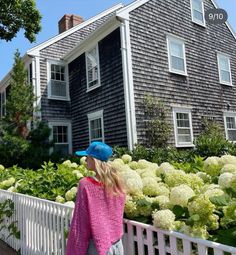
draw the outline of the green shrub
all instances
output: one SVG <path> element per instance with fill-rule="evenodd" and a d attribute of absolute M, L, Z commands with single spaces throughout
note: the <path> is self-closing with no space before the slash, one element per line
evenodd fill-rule
<path fill-rule="evenodd" d="M 196 148 L 196 154 L 197 154 L 204 157 L 215 156 L 220 156 L 228 153 L 233 150 L 233 144 L 225 139 L 224 132 L 217 122 L 213 121 L 205 120 L 204 118 L 203 123 L 203 130 L 199 136 L 195 141 Z"/>

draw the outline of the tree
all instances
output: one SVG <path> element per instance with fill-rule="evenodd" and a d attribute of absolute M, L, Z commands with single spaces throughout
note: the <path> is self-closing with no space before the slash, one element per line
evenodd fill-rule
<path fill-rule="evenodd" d="M 0 38 L 7 41 L 11 41 L 15 37 L 17 33 L 20 29 L 24 29 L 25 31 L 24 35 L 30 42 L 34 42 L 36 39 L 35 35 L 41 30 L 40 21 L 41 23 L 41 16 L 39 11 L 37 10 L 36 5 L 34 0 L 0 0 Z"/>
<path fill-rule="evenodd" d="M 12 73 L 11 78 L 9 94 L 7 98 L 6 107 L 7 111 L 6 112 L 6 117 L 5 119 L 7 123 L 11 124 L 11 126 L 15 128 L 16 132 L 19 136 L 23 138 L 27 138 L 29 132 L 27 126 L 27 122 L 32 119 L 34 109 L 33 105 L 35 98 L 32 85 L 28 83 L 27 78 L 27 73 L 25 70 L 24 63 L 21 58 L 18 49 L 15 54 L 14 60 L 14 64 Z"/>
<path fill-rule="evenodd" d="M 149 95 L 147 95 L 144 99 L 144 106 L 146 121 L 145 119 L 146 127 L 146 133 L 148 140 L 150 146 L 165 148 L 167 145 L 171 130 L 170 125 L 167 120 L 167 111 L 165 106 L 163 102 L 160 100 L 156 98 Z"/>

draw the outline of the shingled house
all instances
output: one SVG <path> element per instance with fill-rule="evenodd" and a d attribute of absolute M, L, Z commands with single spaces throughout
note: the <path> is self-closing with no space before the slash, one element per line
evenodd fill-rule
<path fill-rule="evenodd" d="M 232 141 L 236 141 L 236 44 L 236 38 L 229 24 L 206 24 L 203 14 L 209 9 L 217 7 L 213 0 L 137 0 L 125 7 L 118 6 L 104 17 L 109 17 L 80 40 L 74 48 L 60 50 L 56 42 L 47 47 L 42 44 L 27 53 L 37 61 L 36 65 L 41 66 L 36 88 L 41 92 L 41 118 L 49 123 L 53 128 L 54 138 L 61 137 L 67 132 L 67 139 L 70 152 L 79 148 L 85 148 L 91 140 L 102 140 L 112 145 L 128 146 L 131 150 L 136 143 L 142 143 L 146 141 L 145 113 L 143 105 L 143 100 L 146 94 L 162 100 L 168 109 L 168 118 L 173 130 L 169 142 L 177 147 L 192 147 L 194 138 L 198 135 L 201 129 L 202 117 L 214 119 L 224 126 L 226 138 Z M 62 39 L 57 42 L 66 47 L 69 41 Z M 63 90 L 62 82 L 66 85 L 67 90 Z M 68 142 L 72 135 L 72 145 Z M 58 77 L 55 83 L 52 77 Z M 57 144 L 63 146 L 62 142 Z"/>

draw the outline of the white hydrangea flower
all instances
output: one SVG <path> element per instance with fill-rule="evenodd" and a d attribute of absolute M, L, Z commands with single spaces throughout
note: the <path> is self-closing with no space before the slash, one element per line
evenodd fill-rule
<path fill-rule="evenodd" d="M 156 171 L 157 176 L 161 176 L 159 175 L 164 174 L 170 171 L 175 170 L 174 166 L 167 162 L 163 162 L 165 163 L 162 163 Z"/>
<path fill-rule="evenodd" d="M 153 225 L 157 228 L 165 229 L 166 230 L 170 230 L 174 229 L 175 225 L 175 215 L 171 210 L 167 209 L 163 210 L 155 210 L 152 214 L 153 221 Z"/>
<path fill-rule="evenodd" d="M 219 162 L 221 166 L 224 166 L 226 164 L 236 164 L 236 157 L 231 155 L 224 155 L 220 157 Z"/>
<path fill-rule="evenodd" d="M 219 162 L 220 158 L 215 156 L 211 156 L 213 157 L 208 157 L 204 162 L 203 171 L 210 175 L 211 176 L 217 176 L 219 173 L 221 167 Z"/>
<path fill-rule="evenodd" d="M 193 197 L 195 194 L 193 190 L 188 186 L 184 184 L 175 187 L 171 189 L 170 196 L 170 203 L 173 205 L 179 205 L 183 207 L 186 207 L 189 199 Z"/>
<path fill-rule="evenodd" d="M 130 155 L 126 154 L 124 154 L 121 158 L 125 164 L 127 164 L 131 162 L 132 161 L 132 157 Z"/>
<path fill-rule="evenodd" d="M 79 170 L 74 170 L 71 172 L 75 175 L 77 175 L 75 176 L 79 179 L 83 177 L 83 176 L 80 172 Z"/>
<path fill-rule="evenodd" d="M 220 189 L 211 189 L 207 190 L 204 194 L 205 195 L 209 197 L 209 198 L 212 197 L 216 196 L 220 196 L 224 194 L 224 191 Z"/>
<path fill-rule="evenodd" d="M 65 200 L 62 196 L 58 195 L 55 200 L 56 202 L 61 203 L 65 203 Z"/>
<path fill-rule="evenodd" d="M 86 156 L 84 156 L 80 158 L 80 165 L 87 166 L 86 160 Z"/>
<path fill-rule="evenodd" d="M 121 172 L 121 174 L 125 182 L 126 187 L 127 189 L 127 193 L 132 194 L 142 193 L 143 183 L 141 178 L 137 172 L 136 174 L 136 171 L 129 169 L 130 170 Z"/>
<path fill-rule="evenodd" d="M 140 159 L 139 161 L 138 159 L 138 165 L 140 169 L 143 169 L 148 168 L 151 163 L 152 165 L 152 163 L 144 159 Z"/>
<path fill-rule="evenodd" d="M 236 164 L 225 164 L 222 168 L 220 172 L 223 173 L 236 173 Z"/>
<path fill-rule="evenodd" d="M 169 197 L 165 195 L 161 195 L 159 196 L 155 196 L 157 197 L 150 198 L 152 203 L 158 203 L 160 207 L 160 209 L 170 209 L 171 206 Z"/>
<path fill-rule="evenodd" d="M 219 176 L 218 183 L 220 187 L 224 189 L 225 188 L 229 188 L 230 186 L 233 175 L 234 174 L 230 173 L 226 172 L 228 173 L 224 173 Z"/>
<path fill-rule="evenodd" d="M 133 170 L 135 170 L 139 168 L 138 162 L 134 161 L 130 161 L 132 162 L 128 163 L 129 167 Z"/>
<path fill-rule="evenodd" d="M 168 196 L 170 192 L 169 190 L 165 184 L 161 182 L 157 182 L 155 178 L 150 177 L 146 177 L 142 179 L 143 185 L 143 193 L 146 195 L 151 196 L 166 195 Z"/>

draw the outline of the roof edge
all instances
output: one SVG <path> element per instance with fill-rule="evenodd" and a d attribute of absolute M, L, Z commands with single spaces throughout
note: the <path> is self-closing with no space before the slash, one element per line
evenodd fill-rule
<path fill-rule="evenodd" d="M 120 3 L 98 14 L 83 22 L 82 23 L 75 26 L 68 30 L 64 31 L 64 32 L 53 37 L 44 42 L 43 42 L 38 45 L 27 51 L 27 54 L 32 55 L 38 55 L 38 52 L 42 49 L 49 46 L 50 45 L 71 34 L 80 29 L 86 26 L 100 18 L 107 15 L 108 14 L 121 8 L 124 6 L 122 3 Z"/>

